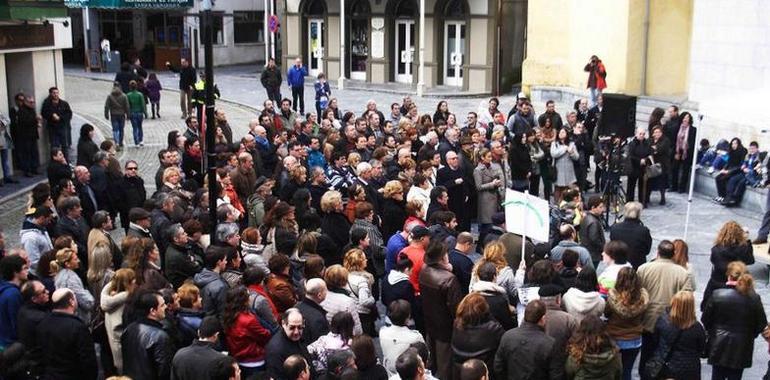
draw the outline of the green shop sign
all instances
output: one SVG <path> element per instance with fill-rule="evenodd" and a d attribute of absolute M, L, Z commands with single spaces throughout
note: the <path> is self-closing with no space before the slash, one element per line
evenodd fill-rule
<path fill-rule="evenodd" d="M 96 8 L 123 9 L 165 9 L 174 8 L 193 7 L 193 0 L 64 0 L 65 6 L 71 8 L 83 8 L 87 7 Z"/>

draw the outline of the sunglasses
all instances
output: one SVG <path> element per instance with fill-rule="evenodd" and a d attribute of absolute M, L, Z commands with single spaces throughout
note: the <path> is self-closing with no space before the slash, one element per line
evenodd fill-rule
<path fill-rule="evenodd" d="M 126 167 L 126 170 L 138 170 L 138 167 Z"/>

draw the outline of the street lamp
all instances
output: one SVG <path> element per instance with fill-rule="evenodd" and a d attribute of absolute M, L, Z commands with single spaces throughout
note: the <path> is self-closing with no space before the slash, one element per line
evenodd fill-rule
<path fill-rule="evenodd" d="M 214 5 L 214 0 L 201 0 L 201 17 L 204 33 L 203 41 L 204 45 L 205 80 L 204 84 L 205 98 L 205 116 L 206 122 L 205 126 L 206 164 L 207 168 L 209 199 L 209 231 L 213 244 L 215 241 L 217 220 L 216 213 L 218 193 L 218 182 L 216 176 L 216 154 L 214 148 L 216 131 L 214 111 L 214 95 L 213 88 L 214 84 L 213 65 L 213 43 L 212 20 L 212 8 Z"/>

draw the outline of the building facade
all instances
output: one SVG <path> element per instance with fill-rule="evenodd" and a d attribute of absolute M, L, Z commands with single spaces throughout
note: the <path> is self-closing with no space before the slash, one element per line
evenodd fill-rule
<path fill-rule="evenodd" d="M 331 80 L 346 79 L 378 84 L 392 82 L 408 84 L 415 88 L 421 83 L 426 88 L 441 86 L 451 86 L 472 93 L 494 93 L 516 80 L 515 67 L 520 68 L 523 57 L 527 1 L 480 0 L 286 0 L 281 28 L 283 60 L 288 65 L 297 57 L 302 57 L 312 76 L 322 72 Z"/>
<path fill-rule="evenodd" d="M 59 87 L 62 97 L 66 98 L 66 88 L 63 78 L 63 53 L 72 47 L 71 32 L 71 25 L 62 0 L 52 0 L 50 1 L 10 1 L 0 4 L 0 113 L 8 115 L 15 94 L 20 93 L 34 96 L 37 101 L 38 110 L 47 96 L 49 87 Z M 48 140 L 44 129 L 39 144 L 40 152 L 47 152 Z M 46 162 L 47 154 L 40 154 L 41 162 Z"/>
<path fill-rule="evenodd" d="M 90 5 L 86 11 L 85 4 L 79 0 L 68 0 L 73 24 L 73 38 L 76 47 L 69 58 L 71 63 L 82 63 L 86 56 L 83 48 L 87 34 L 89 49 L 98 49 L 100 40 L 105 37 L 110 41 L 112 50 L 120 52 L 121 62 L 140 58 L 146 68 L 165 69 L 165 61 L 178 62 L 181 57 L 191 59 L 196 67 L 203 67 L 203 32 L 199 18 L 200 1 L 184 0 L 167 0 L 143 3 L 142 8 L 134 8 L 134 2 L 89 0 Z M 265 1 L 243 0 L 217 1 L 213 11 L 214 55 L 215 66 L 260 62 L 265 61 L 265 46 L 266 24 Z"/>
<path fill-rule="evenodd" d="M 714 143 L 721 138 L 741 137 L 743 141 L 757 140 L 763 148 L 770 144 L 770 138 L 766 133 L 764 109 L 757 105 L 770 94 L 770 30 L 764 16 L 770 13 L 770 3 L 762 0 L 727 2 L 716 0 L 632 0 L 624 1 L 602 0 L 557 0 L 548 2 L 529 2 L 528 53 L 523 66 L 523 87 L 537 100 L 548 98 L 570 104 L 579 96 L 586 96 L 587 74 L 582 70 L 592 54 L 600 57 L 607 70 L 607 92 L 638 96 L 637 109 L 637 123 L 644 126 L 653 107 L 676 104 L 704 118 L 698 123 L 700 136 Z"/>

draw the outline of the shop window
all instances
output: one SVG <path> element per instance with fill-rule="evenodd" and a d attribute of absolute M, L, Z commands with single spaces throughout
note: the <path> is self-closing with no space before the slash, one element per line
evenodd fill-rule
<path fill-rule="evenodd" d="M 260 11 L 234 11 L 234 41 L 236 44 L 241 43 L 260 43 L 264 42 L 264 12 Z"/>

